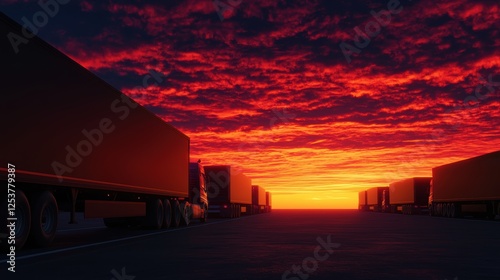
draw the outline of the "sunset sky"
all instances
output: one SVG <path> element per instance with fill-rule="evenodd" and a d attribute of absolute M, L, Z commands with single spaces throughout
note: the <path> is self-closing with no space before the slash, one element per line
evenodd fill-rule
<path fill-rule="evenodd" d="M 240 0 L 218 1 L 205 0 L 171 1 L 72 1 L 61 5 L 36 32 L 42 38 L 109 83 L 191 137 L 191 160 L 201 159 L 203 164 L 226 164 L 234 166 L 252 178 L 252 182 L 273 192 L 273 208 L 357 208 L 357 191 L 413 176 L 430 176 L 432 167 L 500 149 L 500 5 L 498 1 L 375 1 L 313 1 Z M 1 1 L 0 10 L 23 25 L 23 16 L 31 22 L 42 8 L 34 1 Z M 144 77 L 153 70 L 164 75 L 159 83 L 140 89 Z"/>

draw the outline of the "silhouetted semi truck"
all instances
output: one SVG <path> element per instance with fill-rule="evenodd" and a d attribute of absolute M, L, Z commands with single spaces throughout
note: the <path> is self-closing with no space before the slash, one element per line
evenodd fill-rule
<path fill-rule="evenodd" d="M 362 211 L 366 211 L 368 210 L 367 203 L 367 191 L 365 190 L 358 192 L 359 197 L 358 202 L 358 210 Z"/>
<path fill-rule="evenodd" d="M 19 41 L 25 33 L 17 23 L 0 13 L 0 64 L 2 75 L 0 90 L 2 98 L 0 114 L 2 126 L 0 169 L 1 182 L 0 221 L 0 236 L 12 235 L 16 238 L 0 240 L 2 245 L 22 247 L 29 238 L 37 245 L 44 246 L 50 243 L 54 238 L 58 221 L 58 210 L 69 211 L 74 224 L 77 211 L 84 212 L 86 218 L 103 218 L 108 226 L 122 226 L 129 223 L 138 223 L 153 228 L 166 228 L 189 223 L 191 219 L 205 220 L 208 206 L 203 167 L 198 164 L 192 165 L 193 176 L 199 179 L 189 187 L 189 153 L 190 139 L 178 130 L 165 122 L 36 36 Z M 6 227 L 7 218 L 15 218 L 15 229 Z M 13 38 L 18 38 L 15 46 L 11 42 Z"/>
<path fill-rule="evenodd" d="M 266 213 L 271 212 L 272 208 L 272 194 L 270 192 L 266 192 L 266 209 L 265 211 Z"/>
<path fill-rule="evenodd" d="M 433 179 L 431 185 L 431 191 L 429 195 L 429 207 L 431 215 L 451 217 L 458 217 L 469 214 L 484 214 L 491 219 L 500 214 L 500 151 L 494 152 L 471 158 L 436 167 L 432 169 Z"/>
<path fill-rule="evenodd" d="M 391 210 L 392 213 L 399 212 L 411 215 L 425 213 L 428 211 L 428 200 L 431 177 L 414 177 L 389 184 L 389 191 Z"/>
<path fill-rule="evenodd" d="M 253 205 L 252 210 L 254 214 L 260 213 L 264 213 L 265 212 L 266 202 L 266 193 L 264 188 L 257 185 L 253 185 L 252 188 L 252 203 Z"/>
<path fill-rule="evenodd" d="M 390 210 L 389 197 L 389 187 L 373 187 L 375 188 L 371 188 L 366 191 L 366 206 L 367 210 L 371 211 L 380 212 L 387 212 Z"/>
<path fill-rule="evenodd" d="M 240 217 L 242 213 L 245 214 L 249 214 L 252 203 L 252 188 L 251 179 L 239 171 L 228 165 L 218 165 L 216 166 L 205 166 L 206 173 L 209 179 L 208 190 L 208 196 L 210 201 L 209 214 L 225 218 L 233 218 Z"/>

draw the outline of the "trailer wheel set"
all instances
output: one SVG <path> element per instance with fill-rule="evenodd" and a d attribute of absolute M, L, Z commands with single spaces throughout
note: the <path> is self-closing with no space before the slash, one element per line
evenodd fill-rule
<path fill-rule="evenodd" d="M 237 218 L 241 216 L 241 205 L 233 204 L 231 204 L 231 209 L 230 218 Z"/>
<path fill-rule="evenodd" d="M 23 191 L 16 190 L 15 204 L 16 204 L 15 218 L 17 218 L 17 221 L 15 221 L 15 229 L 10 227 L 5 223 L 2 224 L 2 231 L 6 231 L 5 241 L 3 235 L 0 244 L 2 248 L 7 247 L 12 244 L 9 238 L 15 236 L 16 246 L 23 245 L 25 244 L 29 237 L 31 225 L 31 213 L 30 204 L 28 200 Z M 3 221 L 7 221 L 8 214 L 11 212 L 6 210 L 9 208 L 7 199 L 3 199 L 0 203 L 0 207 L 5 210 L 0 212 L 0 219 Z"/>
<path fill-rule="evenodd" d="M 463 217 L 467 213 L 463 213 L 462 207 L 463 207 L 461 203 L 452 202 L 454 203 L 434 203 L 429 206 L 429 215 L 434 216 L 439 216 L 451 218 L 459 218 Z M 500 202 L 494 202 L 490 201 L 488 202 L 480 203 L 476 203 L 475 205 L 483 208 L 486 212 L 475 213 L 481 215 L 482 217 L 486 216 L 488 219 L 493 220 L 498 215 L 500 215 Z"/>
<path fill-rule="evenodd" d="M 7 200 L 3 200 L 0 207 L 5 210 L 1 212 L 0 217 L 3 221 L 7 221 L 7 215 L 11 213 L 15 215 L 15 229 L 7 226 L 6 230 L 7 234 L 6 240 L 1 242 L 2 247 L 15 245 L 18 249 L 29 243 L 38 247 L 43 247 L 49 244 L 54 238 L 56 233 L 58 221 L 58 210 L 57 203 L 51 192 L 45 191 L 31 194 L 28 198 L 22 190 L 16 190 L 15 203 L 15 212 L 7 211 L 8 207 Z M 15 238 L 15 243 L 11 240 Z"/>
<path fill-rule="evenodd" d="M 429 205 L 429 215 L 432 216 L 439 216 L 453 218 L 458 218 L 462 217 L 461 210 L 460 212 L 461 205 L 457 203 L 434 203 L 436 204 Z"/>

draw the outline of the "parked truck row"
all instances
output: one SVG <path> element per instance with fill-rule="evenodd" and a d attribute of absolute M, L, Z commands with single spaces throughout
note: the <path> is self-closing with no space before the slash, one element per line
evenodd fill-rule
<path fill-rule="evenodd" d="M 387 187 L 372 188 L 359 192 L 359 210 L 364 211 L 397 212 L 405 214 L 428 214 L 432 216 L 459 217 L 466 215 L 483 215 L 491 219 L 500 214 L 500 150 L 490 153 L 467 159 L 435 167 L 432 170 L 432 177 L 421 177 L 411 178 L 392 183 Z"/>
<path fill-rule="evenodd" d="M 0 169 L 0 247 L 15 246 L 19 249 L 28 241 L 36 246 L 46 246 L 55 238 L 59 211 L 70 212 L 70 223 L 76 223 L 76 212 L 83 212 L 86 218 L 102 218 L 107 227 L 143 226 L 157 229 L 189 225 L 193 218 L 205 222 L 212 210 L 224 217 L 238 217 L 242 213 L 246 214 L 266 212 L 271 209 L 271 195 L 260 188 L 256 200 L 250 178 L 233 170 L 230 166 L 202 166 L 200 162 L 190 163 L 190 138 L 120 92 L 68 57 L 36 36 L 24 41 L 18 41 L 18 53 L 14 52 L 11 39 L 25 34 L 21 26 L 0 12 L 0 52 L 2 75 L 0 90 L 2 94 L 2 107 L 0 115 L 4 123 L 2 127 Z M 7 220 L 15 222 L 15 228 L 7 228 Z"/>
<path fill-rule="evenodd" d="M 253 214 L 270 212 L 271 206 L 271 194 L 261 187 L 253 185 L 250 178 L 246 176 L 238 170 L 227 165 L 219 165 L 215 166 L 205 166 L 205 171 L 209 177 L 208 194 L 210 204 L 208 214 L 224 218 L 232 218 Z"/>

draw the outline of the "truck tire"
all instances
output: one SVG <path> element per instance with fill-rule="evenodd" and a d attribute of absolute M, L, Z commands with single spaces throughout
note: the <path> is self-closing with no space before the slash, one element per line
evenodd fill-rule
<path fill-rule="evenodd" d="M 172 223 L 172 227 L 179 227 L 181 218 L 181 211 L 179 202 L 176 200 L 172 200 Z"/>
<path fill-rule="evenodd" d="M 188 207 L 187 203 L 182 203 L 182 205 L 180 205 L 182 217 L 181 215 L 181 225 L 183 226 L 187 226 L 190 224 L 191 218 L 190 212 Z"/>
<path fill-rule="evenodd" d="M 203 210 L 204 214 L 203 215 L 200 219 L 201 222 L 203 223 L 207 222 L 208 218 L 208 207 L 205 203 L 203 206 Z"/>
<path fill-rule="evenodd" d="M 15 245 L 17 249 L 21 249 L 26 242 L 29 236 L 31 224 L 31 215 L 30 204 L 23 191 L 17 190 L 15 193 L 15 216 L 17 220 L 15 224 Z M 7 221 L 8 215 L 8 200 L 10 196 L 6 195 L 6 199 L 2 199 L 0 206 L 1 211 L 0 214 L 0 220 L 2 221 L 1 230 L 0 232 L 6 233 L 5 238 L 3 236 L 0 240 L 0 247 L 2 250 L 7 248 L 10 246 L 8 237 L 10 234 L 10 230 L 6 227 L 9 222 Z"/>
<path fill-rule="evenodd" d="M 435 216 L 441 216 L 442 212 L 442 204 L 440 203 L 436 203 L 435 206 Z"/>
<path fill-rule="evenodd" d="M 31 241 L 35 246 L 42 247 L 46 247 L 52 242 L 55 237 L 57 227 L 58 219 L 58 208 L 56 200 L 51 192 L 45 191 L 38 195 L 35 199 L 33 204 L 32 213 L 30 236 Z"/>
<path fill-rule="evenodd" d="M 459 203 L 452 203 L 450 209 L 450 214 L 452 218 L 461 218 L 461 207 Z"/>
<path fill-rule="evenodd" d="M 172 208 L 169 200 L 168 199 L 164 199 L 163 202 L 163 206 L 164 212 L 162 228 L 168 229 L 171 225 L 172 219 Z"/>
<path fill-rule="evenodd" d="M 456 213 L 455 210 L 456 212 L 455 204 L 453 203 L 449 203 L 448 216 L 450 218 L 455 218 Z"/>
<path fill-rule="evenodd" d="M 164 214 L 164 210 L 162 201 L 159 199 L 152 199 L 147 203 L 146 214 L 145 222 L 145 226 L 152 229 L 159 229 L 162 227 L 164 218 L 163 216 Z"/>
<path fill-rule="evenodd" d="M 453 218 L 452 213 L 453 215 L 452 210 L 453 203 L 448 203 L 448 218 Z"/>

